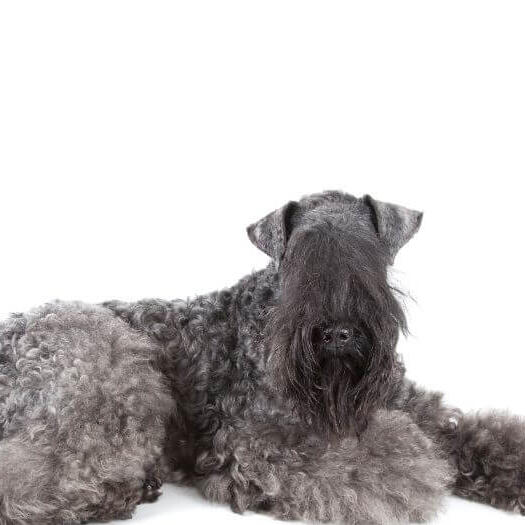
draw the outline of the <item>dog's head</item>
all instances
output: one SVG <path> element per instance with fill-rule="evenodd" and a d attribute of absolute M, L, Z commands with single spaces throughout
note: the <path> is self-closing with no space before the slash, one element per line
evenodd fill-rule
<path fill-rule="evenodd" d="M 290 202 L 247 228 L 252 242 L 273 259 L 278 269 L 280 282 L 278 300 L 270 310 L 267 338 L 271 351 L 272 368 L 287 395 L 292 398 L 301 417 L 321 430 L 343 434 L 353 429 L 358 434 L 365 428 L 370 411 L 385 402 L 392 386 L 398 378 L 399 366 L 395 348 L 400 331 L 406 330 L 404 313 L 387 278 L 387 268 L 392 263 L 397 252 L 414 234 L 420 226 L 422 213 L 375 200 L 369 196 L 358 198 L 339 192 L 326 192 Z"/>

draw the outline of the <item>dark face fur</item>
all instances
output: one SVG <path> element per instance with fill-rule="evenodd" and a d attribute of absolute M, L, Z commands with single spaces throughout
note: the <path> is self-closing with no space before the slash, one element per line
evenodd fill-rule
<path fill-rule="evenodd" d="M 370 199 L 356 199 L 348 195 L 332 192 L 306 198 L 298 203 L 291 203 L 279 211 L 277 230 L 269 230 L 264 222 L 257 223 L 259 238 L 283 251 L 274 255 L 279 264 L 280 292 L 278 301 L 271 311 L 268 326 L 267 341 L 270 346 L 273 366 L 278 382 L 294 404 L 302 419 L 323 432 L 330 432 L 341 435 L 353 430 L 358 434 L 365 428 L 370 412 L 384 403 L 398 376 L 398 365 L 395 348 L 400 330 L 405 330 L 405 316 L 387 280 L 387 267 L 393 256 L 391 246 L 382 241 L 380 233 L 381 218 L 377 216 L 377 202 Z"/>

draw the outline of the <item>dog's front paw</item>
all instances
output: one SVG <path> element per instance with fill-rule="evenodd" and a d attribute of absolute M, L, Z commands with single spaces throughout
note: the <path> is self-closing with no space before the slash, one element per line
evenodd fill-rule
<path fill-rule="evenodd" d="M 153 502 L 157 500 L 161 494 L 160 489 L 162 485 L 162 481 L 158 478 L 154 476 L 144 479 L 142 498 L 140 503 L 149 503 Z"/>
<path fill-rule="evenodd" d="M 453 489 L 457 495 L 492 505 L 498 508 L 525 514 L 525 419 L 519 416 L 514 416 L 504 412 L 492 412 L 467 414 L 460 425 L 456 449 L 458 475 Z"/>

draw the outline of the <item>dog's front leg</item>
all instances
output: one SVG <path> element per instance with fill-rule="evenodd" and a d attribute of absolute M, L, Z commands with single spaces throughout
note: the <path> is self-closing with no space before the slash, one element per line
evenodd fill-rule
<path fill-rule="evenodd" d="M 439 393 L 426 391 L 407 381 L 394 406 L 409 413 L 416 424 L 438 445 L 438 449 L 454 467 L 455 473 L 453 492 L 459 496 L 507 510 L 518 511 L 525 515 L 525 419 L 502 412 L 492 412 L 465 414 L 444 404 Z"/>

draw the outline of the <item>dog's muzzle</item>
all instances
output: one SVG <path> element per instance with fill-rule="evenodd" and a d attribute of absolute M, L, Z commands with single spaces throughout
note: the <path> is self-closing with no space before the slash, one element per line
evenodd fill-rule
<path fill-rule="evenodd" d="M 356 327 L 349 324 L 323 324 L 317 331 L 314 336 L 314 341 L 320 352 L 326 356 L 330 355 L 335 356 L 349 356 L 354 355 L 359 358 L 364 358 L 363 352 L 366 345 L 366 337 L 361 330 Z"/>

